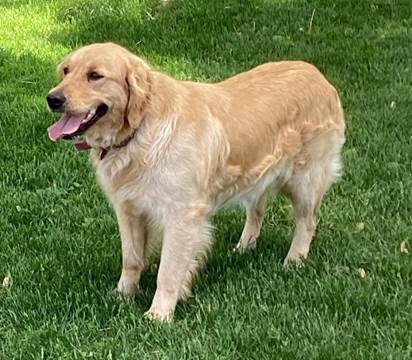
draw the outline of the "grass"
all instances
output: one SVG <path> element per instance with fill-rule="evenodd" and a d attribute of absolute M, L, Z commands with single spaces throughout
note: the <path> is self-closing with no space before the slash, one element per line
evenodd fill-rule
<path fill-rule="evenodd" d="M 265 0 L 247 1 L 171 0 L 166 5 L 153 1 L 64 0 L 54 1 L 38 0 L 24 1 L 2 0 L 0 6 L 0 282 L 5 276 L 12 280 L 8 287 L 0 287 L 0 359 L 101 359 L 410 359 L 412 355 L 412 218 L 412 129 L 410 116 L 412 87 L 412 8 L 407 0 L 342 1 L 316 0 Z M 103 40 L 116 41 L 144 57 L 154 66 L 178 78 L 207 81 L 215 81 L 269 60 L 302 59 L 314 63 L 339 90 L 344 105 L 348 127 L 344 155 L 345 174 L 328 195 L 321 210 L 319 226 L 309 259 L 304 268 L 285 270 L 281 264 L 289 245 L 293 230 L 289 203 L 280 197 L 269 206 L 257 251 L 243 256 L 231 253 L 242 231 L 244 215 L 240 210 L 221 212 L 215 219 L 215 244 L 208 263 L 194 289 L 194 299 L 179 305 L 172 325 L 153 324 L 143 320 L 143 312 L 149 307 L 155 288 L 156 271 L 152 266 L 144 273 L 138 297 L 133 301 L 120 302 L 112 295 L 120 273 L 121 254 L 115 217 L 96 184 L 85 153 L 76 153 L 69 144 L 53 144 L 47 139 L 46 128 L 53 120 L 46 109 L 44 97 L 55 81 L 55 65 L 64 55 L 80 45 Z M 399 251 L 401 241 L 405 242 L 410 254 Z M 356 230 L 357 223 L 365 223 L 362 231 Z"/>

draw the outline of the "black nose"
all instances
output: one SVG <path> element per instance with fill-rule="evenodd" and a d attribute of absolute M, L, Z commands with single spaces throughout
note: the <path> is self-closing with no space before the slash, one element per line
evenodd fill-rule
<path fill-rule="evenodd" d="M 52 111 L 61 111 L 63 110 L 63 106 L 66 100 L 66 99 L 63 93 L 59 91 L 54 91 L 56 92 L 49 93 L 46 98 L 49 106 Z"/>

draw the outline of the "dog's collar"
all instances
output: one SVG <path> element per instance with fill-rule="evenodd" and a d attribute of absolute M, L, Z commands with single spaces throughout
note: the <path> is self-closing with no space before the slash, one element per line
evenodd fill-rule
<path fill-rule="evenodd" d="M 118 149 L 127 146 L 132 139 L 133 139 L 137 129 L 135 129 L 131 135 L 118 144 L 116 144 L 108 148 L 100 148 L 100 154 L 99 156 L 100 160 L 103 160 L 106 155 L 107 155 L 109 151 L 113 149 Z"/>

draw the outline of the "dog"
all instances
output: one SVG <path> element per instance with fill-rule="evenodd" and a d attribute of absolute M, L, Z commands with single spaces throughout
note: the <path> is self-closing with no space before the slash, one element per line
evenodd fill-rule
<path fill-rule="evenodd" d="M 157 279 L 157 288 L 150 309 L 145 313 L 148 318 L 164 321 L 171 321 L 177 302 L 191 296 L 192 281 L 203 262 L 211 243 L 210 217 L 221 207 L 240 203 L 246 207 L 246 221 L 236 250 L 241 253 L 254 248 L 261 229 L 268 197 L 279 192 L 285 193 L 292 201 L 295 217 L 294 236 L 284 264 L 299 263 L 307 257 L 316 226 L 315 217 L 323 196 L 339 174 L 341 166 L 340 155 L 345 139 L 345 123 L 341 103 L 336 90 L 313 65 L 300 61 L 271 62 L 213 84 L 178 80 L 153 69 L 143 60 L 122 47 L 112 43 L 98 43 L 83 47 L 68 55 L 58 67 L 60 83 L 47 94 L 50 111 L 62 113 L 62 118 L 48 128 L 49 138 L 54 141 L 60 139 L 73 140 L 78 150 L 91 149 L 91 157 L 98 181 L 115 211 L 120 231 L 122 254 L 122 270 L 117 290 L 121 297 L 134 296 L 148 253 L 148 246 L 155 231 L 162 234 L 161 256 Z"/>

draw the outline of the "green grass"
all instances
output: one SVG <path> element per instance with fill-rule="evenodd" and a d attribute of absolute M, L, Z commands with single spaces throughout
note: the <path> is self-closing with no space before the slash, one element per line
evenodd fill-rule
<path fill-rule="evenodd" d="M 409 0 L 338 0 L 258 0 L 254 1 L 172 0 L 165 6 L 153 1 L 64 0 L 58 1 L 35 0 L 25 1 L 0 0 L 0 283 L 6 275 L 12 278 L 11 286 L 0 289 L 0 359 L 78 359 L 82 358 L 141 359 L 410 359 L 412 355 L 412 129 L 411 116 L 412 84 L 412 7 Z M 344 155 L 344 176 L 328 195 L 321 209 L 318 231 L 305 268 L 285 270 L 281 264 L 289 245 L 293 231 L 290 207 L 286 199 L 278 198 L 269 207 L 257 251 L 241 256 L 231 252 L 240 235 L 245 215 L 240 210 L 226 211 L 216 216 L 215 244 L 208 263 L 194 289 L 194 298 L 178 306 L 174 323 L 170 325 L 153 324 L 142 319 L 155 292 L 156 270 L 151 266 L 143 275 L 140 292 L 135 301 L 119 302 L 113 294 L 120 272 L 120 245 L 115 216 L 97 186 L 86 153 L 76 153 L 68 143 L 53 144 L 47 138 L 46 129 L 53 119 L 46 109 L 44 97 L 55 82 L 55 64 L 67 53 L 84 43 L 114 40 L 145 58 L 154 66 L 178 78 L 207 81 L 216 81 L 266 61 L 282 59 L 302 59 L 314 63 L 340 91 L 348 125 Z M 410 254 L 400 252 L 401 241 L 405 241 Z M 356 224 L 365 223 L 364 231 L 356 232 Z M 365 269 L 366 277 L 362 278 L 357 269 Z M 315 9 L 311 30 L 308 24 Z"/>

